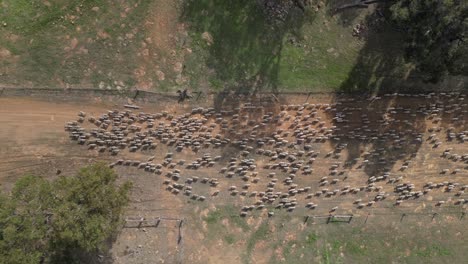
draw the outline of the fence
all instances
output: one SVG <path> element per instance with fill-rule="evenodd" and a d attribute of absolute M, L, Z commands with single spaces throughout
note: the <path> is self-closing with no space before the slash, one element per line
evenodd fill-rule
<path fill-rule="evenodd" d="M 0 96 L 27 97 L 35 97 L 47 99 L 58 99 L 81 100 L 85 100 L 98 97 L 112 99 L 126 99 L 140 100 L 150 102 L 157 102 L 164 99 L 178 100 L 178 95 L 174 92 L 153 92 L 136 89 L 128 90 L 114 90 L 87 88 L 75 88 L 71 89 L 51 88 L 0 88 Z M 333 92 L 326 92 L 316 91 L 312 92 L 290 91 L 283 91 L 275 93 L 263 91 L 255 93 L 260 96 L 265 95 L 275 95 L 306 96 L 310 97 L 311 95 L 318 96 L 341 95 L 345 96 L 351 94 L 339 91 Z M 195 91 L 191 93 L 195 102 L 205 97 L 211 98 L 215 96 L 222 97 L 232 93 L 232 91 L 208 92 Z M 417 94 L 415 93 L 443 92 L 434 89 L 420 89 L 414 88 L 401 91 L 400 92 Z M 466 93 L 468 87 L 464 85 L 452 89 L 442 90 L 444 92 L 455 91 Z M 353 93 L 365 96 L 371 94 L 367 91 L 359 91 Z"/>
<path fill-rule="evenodd" d="M 349 224 L 353 222 L 358 224 L 360 223 L 364 225 L 372 222 L 376 219 L 382 217 L 394 222 L 403 223 L 407 221 L 416 219 L 420 221 L 435 221 L 443 219 L 444 216 L 450 216 L 451 220 L 465 221 L 466 212 L 462 211 L 455 211 L 453 212 L 439 212 L 417 213 L 412 212 L 390 213 L 369 213 L 362 215 L 346 214 L 348 215 L 335 215 L 331 214 L 327 215 L 308 215 L 304 216 L 304 224 L 321 224 L 340 223 L 344 223 Z"/>
<path fill-rule="evenodd" d="M 178 96 L 174 93 L 160 93 L 137 90 L 120 90 L 122 91 L 114 90 L 92 89 L 67 89 L 45 88 L 29 89 L 31 88 L 4 88 L 0 90 L 0 96 L 7 97 L 33 97 L 50 100 L 71 101 L 84 101 L 96 98 L 99 98 L 111 101 L 120 101 L 127 102 L 128 99 L 145 101 L 150 102 L 159 102 L 162 100 L 177 100 Z"/>
<path fill-rule="evenodd" d="M 152 246 L 165 255 L 164 259 L 170 259 L 172 263 L 182 263 L 184 258 L 183 235 L 183 228 L 185 221 L 185 219 L 169 217 L 150 217 L 130 216 L 125 218 L 123 229 L 142 229 L 144 230 L 148 228 L 154 229 L 152 233 L 154 235 L 160 239 L 152 240 Z M 168 234 L 174 232 L 177 232 L 176 241 L 171 240 L 172 236 Z"/>

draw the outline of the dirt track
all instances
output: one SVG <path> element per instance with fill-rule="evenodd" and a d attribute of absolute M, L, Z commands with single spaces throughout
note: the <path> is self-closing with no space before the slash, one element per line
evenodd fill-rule
<path fill-rule="evenodd" d="M 33 173 L 43 175 L 55 175 L 56 169 L 60 169 L 70 173 L 79 165 L 87 163 L 89 159 L 94 159 L 93 155 L 89 153 L 77 153 L 68 140 L 66 134 L 62 133 L 64 123 L 75 115 L 76 109 L 80 107 L 79 105 L 67 104 L 57 104 L 25 99 L 12 99 L 0 98 L 0 122 L 1 126 L 0 133 L 0 154 L 1 158 L 0 167 L 0 182 L 8 187 L 17 177 L 27 173 Z M 88 106 L 95 111 L 101 111 L 106 108 L 96 106 Z M 71 163 L 72 166 L 64 165 Z"/>
<path fill-rule="evenodd" d="M 346 185 L 357 187 L 365 186 L 370 176 L 379 176 L 384 170 L 402 178 L 401 182 L 411 182 L 417 191 L 422 190 L 428 182 L 441 183 L 445 181 L 456 182 L 461 186 L 467 184 L 467 168 L 463 161 L 455 161 L 441 157 L 445 149 L 451 148 L 451 155 L 466 155 L 466 144 L 456 140 L 447 140 L 447 128 L 452 127 L 454 132 L 459 133 L 466 130 L 467 114 L 466 104 L 455 110 L 446 109 L 437 122 L 432 118 L 404 113 L 425 104 L 430 105 L 438 100 L 430 101 L 425 98 L 394 98 L 356 103 L 347 99 L 323 96 L 319 98 L 310 98 L 307 102 L 319 104 L 337 103 L 335 113 L 346 112 L 359 105 L 362 109 L 347 117 L 350 121 L 345 125 L 335 122 L 335 116 L 319 110 L 317 116 L 322 119 L 325 127 L 337 126 L 346 138 L 354 129 L 368 122 L 370 129 L 379 127 L 377 120 L 385 117 L 394 125 L 378 133 L 399 133 L 406 136 L 385 141 L 371 142 L 348 138 L 346 142 L 333 140 L 313 144 L 313 149 L 319 153 L 314 164 L 314 174 L 297 177 L 296 182 L 299 186 L 312 186 L 313 193 L 326 187 L 319 186 L 322 176 L 341 179 L 336 185 L 326 184 L 330 190 L 341 189 Z M 205 240 L 209 232 L 203 219 L 216 208 L 234 205 L 238 210 L 241 206 L 252 204 L 256 200 L 249 197 L 232 196 L 228 191 L 229 185 L 243 186 L 241 179 L 224 179 L 218 172 L 233 157 L 240 157 L 240 151 L 233 146 L 218 150 L 210 149 L 195 153 L 188 150 L 174 155 L 178 159 L 194 160 L 206 153 L 225 156 L 218 165 L 198 171 L 183 171 L 181 180 L 194 176 L 220 179 L 220 196 L 210 197 L 212 190 L 207 186 L 194 184 L 194 191 L 207 196 L 207 202 L 195 202 L 181 195 L 176 195 L 164 190 L 164 178 L 135 168 L 119 166 L 115 167 L 122 179 L 134 182 L 132 203 L 127 212 L 127 216 L 141 216 L 149 218 L 159 216 L 186 219 L 184 242 L 177 245 L 178 222 L 163 222 L 160 229 L 124 229 L 114 246 L 113 257 L 116 263 L 144 263 L 150 260 L 158 262 L 166 261 L 171 262 L 185 260 L 197 263 L 207 259 L 215 262 L 239 263 L 238 251 L 227 251 L 223 255 L 209 253 L 215 248 L 225 251 L 223 246 L 216 245 L 197 247 L 198 243 Z M 98 116 L 112 109 L 122 107 L 111 102 L 85 104 L 55 103 L 26 99 L 0 98 L 0 179 L 3 189 L 9 189 L 16 178 L 26 173 L 53 178 L 58 169 L 67 175 L 73 174 L 76 169 L 97 160 L 112 162 L 118 159 L 106 153 L 101 154 L 96 151 L 90 151 L 70 140 L 64 129 L 64 123 L 77 119 L 77 113 L 81 110 L 86 111 L 89 116 Z M 395 198 L 391 195 L 385 200 L 358 210 L 353 202 L 358 198 L 365 202 L 371 201 L 376 195 L 374 191 L 361 192 L 351 198 L 347 195 L 333 195 L 327 198 L 311 198 L 320 206 L 313 212 L 303 207 L 309 200 L 301 196 L 296 200 L 300 203 L 292 215 L 301 217 L 308 214 L 321 215 L 327 214 L 332 207 L 338 206 L 337 214 L 364 215 L 368 213 L 381 214 L 404 212 L 418 213 L 425 212 L 441 212 L 448 209 L 463 210 L 461 205 L 452 205 L 457 198 L 466 198 L 466 194 L 456 197 L 451 193 L 438 189 L 420 199 L 405 200 L 400 207 L 394 207 Z M 144 112 L 155 113 L 165 110 L 175 115 L 190 112 L 191 105 L 179 105 L 167 101 L 155 106 L 144 105 Z M 144 160 L 153 154 L 157 162 L 161 161 L 166 153 L 174 151 L 172 147 L 161 144 L 155 152 L 120 153 L 119 158 Z M 268 182 L 263 166 L 272 162 L 269 158 L 251 154 L 256 160 L 261 182 L 248 190 L 262 192 Z M 279 113 L 280 104 L 259 100 L 255 102 L 264 108 L 263 112 L 249 111 L 249 118 L 256 120 L 268 111 Z M 226 99 L 220 103 L 221 109 L 232 109 L 245 106 L 243 101 Z M 248 223 L 255 226 L 259 219 L 266 218 L 267 211 L 257 211 L 247 218 Z M 248 126 L 239 128 L 233 136 L 242 139 L 250 136 L 252 131 Z M 279 99 L 282 104 L 304 103 L 304 98 L 291 96 Z M 345 176 L 329 176 L 332 167 L 337 165 Z M 392 193 L 395 185 L 381 182 L 383 192 Z M 436 149 L 429 139 L 433 134 L 443 144 Z M 449 205 L 441 208 L 434 206 L 438 200 L 447 201 Z M 264 133 L 270 133 L 278 128 L 266 126 Z M 418 134 L 422 135 L 422 142 L 414 144 Z M 404 161 L 410 161 L 407 169 L 403 169 Z M 286 187 L 277 186 L 277 190 L 287 191 Z M 364 159 L 368 159 L 369 165 L 362 166 Z M 226 222 L 226 229 L 236 229 Z M 433 127 L 441 127 L 440 131 L 432 131 Z M 444 169 L 450 170 L 445 174 L 439 174 Z M 296 115 L 297 111 L 291 110 L 289 114 Z M 84 124 L 85 128 L 91 128 L 90 124 Z M 285 123 L 284 131 L 289 130 Z M 277 175 L 282 180 L 283 174 Z M 236 210 L 230 214 L 240 213 Z"/>

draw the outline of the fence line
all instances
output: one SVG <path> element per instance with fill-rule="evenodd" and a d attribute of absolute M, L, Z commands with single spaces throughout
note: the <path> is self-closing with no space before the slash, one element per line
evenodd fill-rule
<path fill-rule="evenodd" d="M 336 215 L 332 214 L 326 215 L 308 215 L 304 216 L 304 223 L 308 223 L 311 219 L 313 223 L 315 219 L 327 219 L 326 223 L 328 224 L 331 222 L 339 222 L 350 223 L 355 218 L 365 218 L 363 223 L 366 224 L 371 216 L 396 216 L 400 215 L 400 218 L 399 222 L 402 223 L 407 217 L 414 216 L 431 216 L 430 219 L 432 222 L 437 216 L 446 215 L 459 215 L 458 220 L 463 221 L 467 213 L 463 211 L 455 211 L 453 212 L 439 212 L 417 213 L 413 212 L 391 213 L 368 213 L 364 215 L 357 215 L 353 214 L 345 215 Z M 342 219 L 345 220 L 347 221 L 342 221 Z"/>
<path fill-rule="evenodd" d="M 432 222 L 437 216 L 444 215 L 460 215 L 456 218 L 461 221 L 465 218 L 466 212 L 462 211 L 453 212 L 416 213 L 412 212 L 392 213 L 368 213 L 364 215 L 347 214 L 337 215 L 333 214 L 323 215 L 304 215 L 304 223 L 308 223 L 310 221 L 315 222 L 314 219 L 326 219 L 326 223 L 328 224 L 332 222 L 337 223 L 341 222 L 350 224 L 354 218 L 365 218 L 363 223 L 366 224 L 371 216 L 396 216 L 400 215 L 399 223 L 403 222 L 405 218 L 416 215 L 423 216 L 431 216 L 430 219 Z M 179 233 L 177 241 L 179 245 L 182 241 L 182 227 L 186 220 L 181 218 L 167 217 L 157 217 L 152 217 L 148 218 L 142 217 L 127 217 L 125 220 L 124 228 L 155 228 L 159 227 L 161 221 L 174 221 L 179 222 L 178 229 Z M 239 215 L 231 215 L 231 217 L 239 217 Z M 137 222 L 137 225 L 133 224 Z"/>
<path fill-rule="evenodd" d="M 178 248 L 177 253 L 175 257 L 176 259 L 175 263 L 182 263 L 183 255 L 183 231 L 182 227 L 185 222 L 185 219 L 172 217 L 167 217 L 161 216 L 153 217 L 129 216 L 124 219 L 125 222 L 123 228 L 158 228 L 162 220 L 163 221 L 175 221 L 179 223 L 177 227 L 178 229 L 178 233 L 176 243 Z M 137 225 L 132 224 L 137 222 Z"/>
<path fill-rule="evenodd" d="M 136 89 L 126 90 L 114 90 L 90 88 L 10 88 L 1 88 L 0 92 L 0 96 L 37 96 L 66 95 L 70 96 L 77 95 L 81 96 L 86 95 L 90 96 L 95 95 L 108 96 L 123 97 L 136 100 L 141 99 L 151 99 L 151 97 L 169 97 L 177 99 L 178 95 L 174 92 L 159 92 Z M 331 92 L 327 91 L 280 91 L 275 93 L 270 91 L 257 91 L 255 95 L 270 95 L 274 96 L 279 95 L 302 95 L 310 97 L 312 95 L 364 95 L 371 95 L 371 92 L 367 91 L 348 92 L 336 91 Z M 398 92 L 408 94 L 450 92 L 451 91 L 456 92 L 467 93 L 468 91 L 461 89 L 441 90 L 410 89 L 412 90 L 400 91 Z M 240 95 L 243 93 L 237 93 L 233 91 L 222 91 L 218 92 L 212 91 L 207 92 L 197 91 L 192 92 L 197 95 L 196 101 L 203 95 L 213 96 L 215 95 L 220 96 L 233 94 L 234 95 Z M 394 91 L 388 90 L 387 92 L 396 92 Z M 385 90 L 381 92 L 386 92 Z"/>

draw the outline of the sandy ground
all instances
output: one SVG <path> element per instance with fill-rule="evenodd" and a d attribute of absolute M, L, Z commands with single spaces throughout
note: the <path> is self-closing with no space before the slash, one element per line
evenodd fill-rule
<path fill-rule="evenodd" d="M 0 183 L 9 188 L 16 178 L 26 173 L 31 173 L 43 175 L 55 175 L 58 168 L 66 173 L 70 173 L 78 167 L 96 158 L 92 153 L 81 152 L 69 142 L 67 134 L 63 133 L 64 123 L 68 120 L 72 119 L 76 112 L 82 105 L 64 104 L 60 104 L 24 99 L 10 99 L 0 98 L 0 122 L 1 126 L 0 133 L 0 154 L 1 158 L 0 167 Z M 86 107 L 92 111 L 101 112 L 106 108 L 98 105 L 90 105 Z"/>

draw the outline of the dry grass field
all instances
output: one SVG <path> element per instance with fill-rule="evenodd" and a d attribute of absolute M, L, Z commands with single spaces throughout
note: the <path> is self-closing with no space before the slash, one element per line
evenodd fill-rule
<path fill-rule="evenodd" d="M 466 224 L 468 160 L 467 149 L 467 98 L 464 93 L 415 95 L 391 94 L 380 97 L 355 97 L 326 94 L 307 96 L 292 95 L 245 97 L 225 94 L 178 104 L 170 99 L 154 105 L 137 100 L 142 109 L 130 111 L 124 108 L 125 100 L 79 100 L 74 103 L 49 99 L 0 98 L 0 181 L 2 189 L 7 190 L 20 175 L 30 174 L 52 179 L 59 169 L 63 175 L 71 175 L 78 167 L 97 161 L 105 161 L 119 173 L 120 179 L 134 182 L 130 206 L 125 213 L 127 220 L 145 218 L 143 223 L 129 221 L 118 236 L 106 258 L 114 263 L 403 263 L 462 263 L 467 256 Z M 85 115 L 80 121 L 79 111 Z"/>

